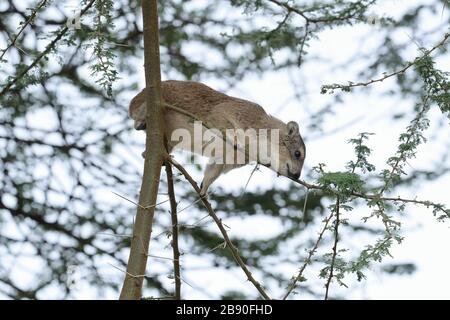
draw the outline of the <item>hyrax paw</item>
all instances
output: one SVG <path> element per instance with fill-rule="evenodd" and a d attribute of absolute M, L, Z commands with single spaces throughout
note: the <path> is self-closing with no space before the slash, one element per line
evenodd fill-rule
<path fill-rule="evenodd" d="M 203 187 L 203 183 L 201 183 L 200 186 L 200 192 L 199 194 L 201 198 L 208 200 L 209 196 L 209 194 L 208 194 L 206 189 Z"/>

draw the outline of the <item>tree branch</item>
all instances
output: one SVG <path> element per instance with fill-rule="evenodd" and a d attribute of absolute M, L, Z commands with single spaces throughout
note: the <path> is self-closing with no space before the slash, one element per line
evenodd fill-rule
<path fill-rule="evenodd" d="M 328 23 L 347 20 L 357 15 L 349 10 L 343 12 L 347 14 L 339 14 L 335 16 L 325 16 L 316 18 L 307 16 L 306 13 L 298 8 L 294 7 L 286 2 L 275 0 L 267 0 L 276 5 L 285 9 L 289 12 L 293 12 L 302 17 L 306 22 L 311 23 Z M 368 4 L 364 6 L 367 7 L 375 2 L 374 0 Z"/>
<path fill-rule="evenodd" d="M 298 282 L 303 280 L 303 273 L 308 265 L 310 264 L 313 256 L 317 250 L 320 243 L 331 219 L 333 215 L 333 213 L 332 213 L 324 220 L 324 224 L 314 245 L 312 249 L 308 251 L 308 255 L 304 263 L 300 269 L 298 273 L 294 278 L 291 284 L 290 284 L 286 293 L 282 298 L 282 300 L 286 300 L 296 287 Z"/>
<path fill-rule="evenodd" d="M 0 93 L 0 96 L 4 95 L 7 92 L 22 78 L 32 69 L 38 64 L 43 57 L 47 55 L 69 30 L 69 26 L 65 26 L 59 31 L 57 35 L 45 48 L 35 59 L 30 65 L 29 65 L 13 79 L 5 85 L 3 89 Z M 92 0 L 80 11 L 80 17 L 84 15 L 92 6 L 96 0 Z"/>
<path fill-rule="evenodd" d="M 340 198 L 338 195 L 336 201 L 335 213 L 336 217 L 334 229 L 334 245 L 332 251 L 332 257 L 330 267 L 329 277 L 328 278 L 325 286 L 326 290 L 324 300 L 328 300 L 329 287 L 333 277 L 333 273 L 336 260 L 337 252 L 337 246 L 339 239 L 339 235 L 338 231 L 340 220 L 339 214 L 340 204 Z"/>
<path fill-rule="evenodd" d="M 181 300 L 181 286 L 180 263 L 180 254 L 178 242 L 178 238 L 179 228 L 177 216 L 177 206 L 174 189 L 173 176 L 171 164 L 166 160 L 165 164 L 167 179 L 168 188 L 168 192 L 170 200 L 170 211 L 171 215 L 172 231 L 172 238 L 173 258 L 174 272 L 175 290 L 175 294 L 174 298 L 177 300 Z"/>
<path fill-rule="evenodd" d="M 37 14 L 46 4 L 48 0 L 42 0 L 35 9 L 33 9 L 31 14 L 28 18 L 22 25 L 20 29 L 14 37 L 11 42 L 6 48 L 2 50 L 2 54 L 0 56 L 0 64 L 2 61 L 4 56 L 9 49 L 15 45 L 18 39 L 23 32 L 26 28 L 35 18 Z"/>
<path fill-rule="evenodd" d="M 259 282 L 255 280 L 240 256 L 237 249 L 233 244 L 230 239 L 223 225 L 221 220 L 217 216 L 211 205 L 205 196 L 201 196 L 201 190 L 193 179 L 186 170 L 182 166 L 169 156 L 167 156 L 167 160 L 175 166 L 179 170 L 192 186 L 199 196 L 203 204 L 207 210 L 209 214 L 215 222 L 219 229 L 224 239 L 227 246 L 231 252 L 233 257 L 238 264 L 246 275 L 249 281 L 253 284 L 260 294 L 264 299 L 269 300 L 270 298 L 263 288 Z"/>
<path fill-rule="evenodd" d="M 424 54 L 413 61 L 408 63 L 402 68 L 391 73 L 386 74 L 382 77 L 365 82 L 359 82 L 357 83 L 349 82 L 349 84 L 337 84 L 323 85 L 321 89 L 321 93 L 325 93 L 329 90 L 340 89 L 348 91 L 351 88 L 364 86 L 365 87 L 372 84 L 377 82 L 381 82 L 389 78 L 403 73 L 418 62 L 422 60 L 429 55 L 438 48 L 444 45 L 450 35 L 450 33 L 446 33 L 441 41 L 429 50 L 426 50 Z"/>
<path fill-rule="evenodd" d="M 164 142 L 164 126 L 161 102 L 161 81 L 159 51 L 159 32 L 158 27 L 157 0 L 143 0 L 142 5 L 144 37 L 144 61 L 146 85 L 146 123 L 151 124 L 147 126 L 146 143 L 146 153 L 142 183 L 139 198 L 139 204 L 133 229 L 133 235 L 125 280 L 120 295 L 120 299 L 140 299 L 144 277 L 131 276 L 145 274 L 156 200 L 158 191 L 161 168 L 165 151 Z"/>
<path fill-rule="evenodd" d="M 421 205 L 428 207 L 433 207 L 438 210 L 444 212 L 450 219 L 450 213 L 437 203 L 426 200 L 409 199 L 400 197 L 401 196 L 395 197 L 384 197 L 379 194 L 367 194 L 353 191 L 349 194 L 354 197 L 369 200 L 385 201 L 400 202 Z M 304 181 L 300 180 L 295 180 L 288 177 L 286 177 L 294 182 L 294 183 L 299 184 L 305 187 L 309 190 L 320 190 L 331 194 L 337 195 L 340 194 L 336 191 L 330 190 L 329 188 L 325 188 L 320 185 L 308 183 Z"/>

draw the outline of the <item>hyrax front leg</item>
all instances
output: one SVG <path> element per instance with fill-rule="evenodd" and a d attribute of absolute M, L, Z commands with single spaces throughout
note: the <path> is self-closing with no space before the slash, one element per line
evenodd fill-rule
<path fill-rule="evenodd" d="M 207 190 L 212 183 L 222 174 L 226 173 L 233 169 L 243 166 L 243 164 L 218 164 L 212 163 L 214 164 L 208 164 L 206 167 L 203 180 L 201 184 L 201 194 L 202 196 L 206 195 L 207 191 Z"/>
<path fill-rule="evenodd" d="M 224 169 L 224 164 L 208 164 L 205 169 L 204 176 L 204 177 L 201 184 L 201 190 L 200 194 L 203 196 L 206 195 L 207 190 L 212 183 L 223 173 Z"/>

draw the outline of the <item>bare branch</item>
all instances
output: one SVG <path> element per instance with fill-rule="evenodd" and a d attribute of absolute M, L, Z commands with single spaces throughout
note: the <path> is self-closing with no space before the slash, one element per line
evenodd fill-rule
<path fill-rule="evenodd" d="M 249 280 L 255 287 L 263 298 L 268 300 L 270 298 L 263 288 L 260 283 L 256 281 L 247 267 L 240 256 L 237 249 L 233 244 L 230 239 L 225 229 L 221 220 L 217 216 L 211 205 L 205 196 L 200 196 L 203 204 L 207 210 L 209 214 L 213 219 L 217 225 L 223 237 L 235 260 L 244 272 Z M 199 196 L 201 194 L 201 190 L 193 179 L 186 170 L 182 166 L 169 156 L 167 156 L 167 161 L 171 162 L 184 176 L 192 186 Z"/>
<path fill-rule="evenodd" d="M 166 161 L 165 164 L 167 179 L 168 188 L 168 192 L 170 199 L 170 205 L 171 209 L 170 211 L 171 215 L 172 227 L 172 243 L 171 243 L 173 250 L 174 279 L 175 281 L 175 299 L 180 301 L 181 297 L 181 293 L 180 260 L 179 262 L 180 254 L 178 242 L 178 235 L 179 229 L 177 215 L 177 204 L 175 196 L 173 178 L 172 168 L 170 163 Z"/>
<path fill-rule="evenodd" d="M 356 83 L 350 82 L 347 84 L 338 84 L 322 85 L 322 93 L 326 93 L 328 89 L 329 90 L 340 89 L 349 91 L 348 90 L 352 88 L 364 86 L 365 87 L 374 83 L 381 82 L 389 78 L 403 73 L 418 62 L 422 60 L 429 55 L 438 48 L 444 45 L 450 35 L 450 33 L 446 33 L 443 38 L 440 42 L 430 49 L 425 51 L 425 52 L 421 57 L 417 58 L 413 61 L 408 63 L 402 68 L 391 73 L 386 74 L 382 77 L 365 82 L 360 82 Z"/>
<path fill-rule="evenodd" d="M 339 227 L 340 219 L 339 215 L 340 205 L 340 198 L 338 195 L 336 201 L 335 209 L 334 209 L 336 217 L 334 229 L 334 245 L 332 251 L 332 257 L 331 261 L 329 274 L 325 287 L 326 288 L 324 300 L 328 300 L 329 287 L 333 277 L 333 273 L 337 254 L 337 248 L 339 237 L 338 229 Z"/>
<path fill-rule="evenodd" d="M 0 96 L 4 95 L 7 92 L 21 79 L 32 69 L 39 63 L 42 58 L 48 54 L 69 30 L 69 26 L 64 26 L 57 34 L 57 35 L 45 48 L 34 60 L 31 64 L 30 64 L 22 71 L 9 82 L 6 84 L 0 93 Z M 96 0 L 92 0 L 80 11 L 80 17 L 84 15 L 92 6 Z"/>
<path fill-rule="evenodd" d="M 162 204 L 167 202 L 170 201 L 170 198 L 155 204 L 147 206 L 143 206 L 138 203 L 135 202 L 113 191 L 112 192 L 112 193 L 125 200 L 131 203 L 144 210 L 154 207 L 155 207 Z"/>
<path fill-rule="evenodd" d="M 329 223 L 334 213 L 333 212 L 324 220 L 324 224 L 314 245 L 312 249 L 308 251 L 308 255 L 298 273 L 293 279 L 291 284 L 290 284 L 286 293 L 282 298 L 282 300 L 286 300 L 296 287 L 298 282 L 303 280 L 303 274 L 306 268 L 311 262 L 313 256 L 316 252 L 326 230 L 327 230 L 328 226 Z"/>
<path fill-rule="evenodd" d="M 13 38 L 11 42 L 6 48 L 2 50 L 2 54 L 0 56 L 0 64 L 3 59 L 3 58 L 6 53 L 11 47 L 16 46 L 16 42 L 20 36 L 29 24 L 32 23 L 36 16 L 39 11 L 46 5 L 48 0 L 42 0 L 37 6 L 34 10 L 33 8 L 31 15 L 28 18 L 22 25 L 22 26 L 18 32 Z M 19 50 L 23 51 L 21 48 L 17 47 Z"/>

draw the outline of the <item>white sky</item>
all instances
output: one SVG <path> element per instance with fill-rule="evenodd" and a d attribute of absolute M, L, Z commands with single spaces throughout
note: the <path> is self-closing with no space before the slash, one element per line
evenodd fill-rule
<path fill-rule="evenodd" d="M 358 89 L 347 95 L 344 103 L 335 109 L 336 114 L 327 118 L 324 127 L 326 133 L 341 127 L 346 128 L 330 134 L 305 132 L 309 121 L 306 108 L 313 110 L 331 100 L 331 96 L 320 94 L 320 85 L 331 83 L 344 83 L 349 80 L 361 80 L 355 76 L 361 65 L 350 65 L 344 70 L 339 71 L 332 68 L 336 63 L 341 63 L 357 52 L 370 53 L 382 37 L 376 35 L 377 27 L 358 25 L 321 32 L 319 39 L 311 40 L 309 51 L 312 55 L 320 55 L 322 62 L 306 62 L 303 68 L 291 75 L 286 72 L 268 73 L 262 78 L 250 75 L 229 94 L 259 103 L 270 113 L 285 121 L 294 120 L 299 122 L 302 134 L 312 138 L 307 141 L 307 157 L 304 171 L 308 171 L 320 162 L 326 163 L 329 171 L 343 170 L 346 162 L 354 156 L 352 147 L 346 141 L 361 132 L 367 131 L 375 133 L 371 138 L 369 144 L 374 150 L 371 160 L 379 170 L 385 167 L 386 159 L 395 153 L 399 133 L 403 131 L 410 119 L 396 122 L 386 121 L 392 113 L 408 110 L 412 101 L 395 99 L 391 97 L 381 97 L 379 93 L 394 84 L 392 80 L 373 85 L 374 90 L 370 92 Z M 405 240 L 401 245 L 394 245 L 391 259 L 387 258 L 385 262 L 414 263 L 418 269 L 410 276 L 387 275 L 369 271 L 367 280 L 360 283 L 350 280 L 348 289 L 332 285 L 331 292 L 350 299 L 449 299 L 450 276 L 447 271 L 450 266 L 450 252 L 447 247 L 450 242 L 450 223 L 438 223 L 429 210 L 422 207 L 408 206 L 407 214 L 401 218 Z M 196 270 L 182 273 L 182 277 L 190 284 L 195 284 L 194 288 L 183 285 L 183 297 L 194 299 L 219 297 L 214 294 L 228 290 L 239 290 L 254 295 L 255 290 L 246 280 L 241 270 L 236 268 L 229 272 L 201 267 L 206 265 L 205 261 L 189 254 L 182 256 L 182 264 L 200 267 Z M 281 230 L 281 225 L 263 217 L 252 217 L 247 219 L 232 218 L 224 222 L 231 228 L 230 234 L 263 239 Z M 431 183 L 427 182 L 419 184 L 398 194 L 407 197 L 434 201 L 450 205 L 448 200 L 450 177 L 447 175 Z M 449 145 L 450 127 L 442 127 L 437 133 L 437 139 L 419 148 L 418 157 L 408 162 L 412 168 L 428 168 Z M 221 177 L 211 188 L 221 186 L 227 190 L 235 190 L 244 186 L 252 170 L 250 166 L 233 171 Z M 288 181 L 263 167 L 253 177 L 248 187 L 249 191 L 272 186 L 275 182 L 278 186 L 286 186 Z M 421 1 L 386 0 L 373 11 L 380 16 L 386 15 L 394 18 L 408 7 L 415 6 Z M 307 95 L 304 101 L 288 101 L 293 94 L 290 82 L 291 77 L 301 84 Z M 82 284 L 74 290 L 74 298 L 95 298 L 89 288 Z M 440 35 L 433 35 L 426 39 L 420 39 L 422 46 L 431 47 L 438 42 Z M 395 35 L 399 41 L 410 42 L 413 36 L 399 30 Z M 450 71 L 450 60 L 438 61 L 438 69 Z M 205 83 L 214 88 L 221 88 L 224 84 L 219 78 Z M 443 116 L 437 108 L 432 109 L 431 118 L 434 123 Z M 430 16 L 424 29 L 430 29 L 440 22 Z M 282 271 L 294 275 L 296 266 L 283 266 Z M 365 212 L 362 207 L 351 213 L 353 219 Z M 406 60 L 418 55 L 417 50 L 405 53 Z M 346 243 L 356 243 L 367 240 L 345 238 Z M 118 271 L 105 264 L 105 272 L 111 274 Z M 44 297 L 51 298 L 56 292 L 49 288 Z M 117 299 L 117 293 L 108 292 L 106 298 Z M 319 271 L 312 269 L 308 278 L 313 279 Z M 273 291 L 271 296 L 279 297 L 284 291 Z M 170 249 L 155 254 L 170 256 Z M 135 137 L 144 141 L 144 135 L 136 132 Z M 443 22 L 448 16 L 448 8 L 443 13 Z M 257 279 L 261 279 L 260 273 L 252 269 Z M 144 83 L 144 76 L 140 73 L 141 87 Z M 309 232 L 318 232 L 320 225 Z M 364 46 L 360 45 L 360 39 L 365 39 Z M 155 269 L 152 273 L 168 271 Z M 435 131 L 432 126 L 427 134 Z M 204 288 L 210 295 L 199 289 Z M 345 125 L 355 120 L 351 126 Z"/>

